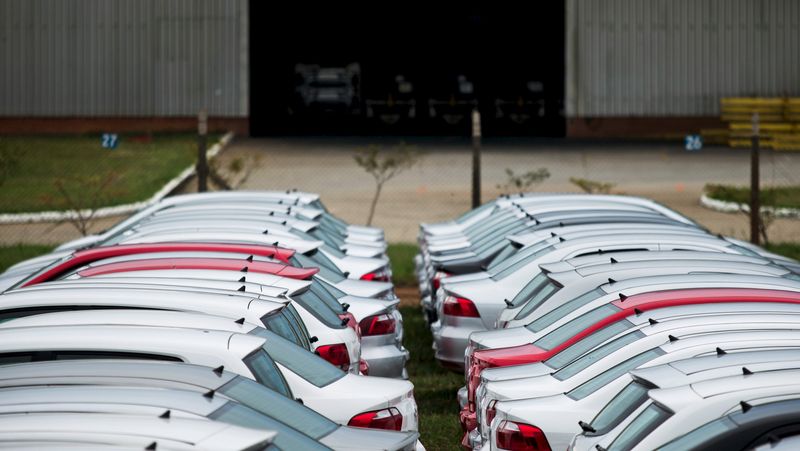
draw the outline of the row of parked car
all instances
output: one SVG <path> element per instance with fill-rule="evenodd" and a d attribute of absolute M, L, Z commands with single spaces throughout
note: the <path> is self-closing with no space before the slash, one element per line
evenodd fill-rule
<path fill-rule="evenodd" d="M 733 238 L 713 234 L 683 215 L 647 199 L 614 195 L 524 194 L 501 197 L 449 222 L 421 225 L 416 266 L 424 310 L 433 334 L 435 354 L 441 364 L 465 373 L 465 385 L 458 393 L 465 448 L 490 450 L 586 450 L 799 449 L 800 435 L 800 263 Z"/>
<path fill-rule="evenodd" d="M 419 450 L 417 406 L 405 368 L 409 353 L 402 345 L 403 329 L 382 229 L 349 225 L 328 212 L 316 194 L 288 191 L 203 193 L 171 197 L 141 211 L 104 232 L 64 244 L 52 253 L 16 264 L 0 276 L 0 447 L 91 449 L 118 446 L 122 449 L 295 450 Z"/>

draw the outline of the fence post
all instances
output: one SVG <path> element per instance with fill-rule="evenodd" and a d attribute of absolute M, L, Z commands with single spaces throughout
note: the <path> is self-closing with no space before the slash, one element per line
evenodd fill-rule
<path fill-rule="evenodd" d="M 760 172 L 759 144 L 759 115 L 756 111 L 752 116 L 751 157 L 751 174 L 750 211 L 750 239 L 751 243 L 758 245 L 760 244 Z"/>
<path fill-rule="evenodd" d="M 198 184 L 198 192 L 207 192 L 208 165 L 206 152 L 207 142 L 207 111 L 203 108 L 198 113 L 198 153 L 196 169 Z"/>
<path fill-rule="evenodd" d="M 472 153 L 472 208 L 477 208 L 481 203 L 481 134 L 480 113 L 476 107 L 472 112 L 472 142 L 473 146 Z"/>

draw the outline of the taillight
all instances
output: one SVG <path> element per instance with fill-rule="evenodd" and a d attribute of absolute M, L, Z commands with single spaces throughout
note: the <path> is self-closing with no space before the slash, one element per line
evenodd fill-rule
<path fill-rule="evenodd" d="M 390 430 L 401 431 L 402 425 L 403 417 L 397 408 L 391 407 L 391 408 L 367 412 L 356 415 L 349 422 L 347 426 Z"/>
<path fill-rule="evenodd" d="M 450 276 L 451 274 L 445 272 L 439 271 L 437 271 L 433 276 L 431 280 L 432 289 L 434 294 L 440 287 L 441 285 L 441 279 Z"/>
<path fill-rule="evenodd" d="M 480 315 L 476 307 L 472 301 L 468 299 L 452 296 L 450 295 L 445 298 L 443 304 L 443 313 L 450 316 L 479 318 Z"/>
<path fill-rule="evenodd" d="M 468 407 L 470 412 L 475 412 L 475 396 L 480 380 L 480 375 L 483 369 L 493 367 L 512 366 L 538 362 L 542 360 L 543 349 L 530 344 L 513 347 L 494 349 L 486 349 L 473 352 L 471 359 L 471 364 L 467 373 Z"/>
<path fill-rule="evenodd" d="M 347 313 L 339 314 L 339 318 L 346 321 L 345 325 L 350 328 L 354 330 L 359 338 L 360 340 L 361 334 L 360 329 L 356 320 L 355 316 L 349 312 L 345 312 Z"/>
<path fill-rule="evenodd" d="M 346 372 L 350 369 L 350 359 L 348 350 L 345 344 L 341 343 L 339 344 L 318 346 L 315 351 L 322 358 Z"/>
<path fill-rule="evenodd" d="M 370 281 L 390 282 L 390 275 L 387 268 L 383 267 L 384 268 L 365 274 L 360 277 L 361 280 Z"/>
<path fill-rule="evenodd" d="M 534 426 L 522 423 L 517 423 L 505 420 L 501 423 L 497 431 L 496 438 L 496 443 L 497 447 L 505 450 L 516 451 L 550 451 L 551 449 L 547 440 L 542 430 Z"/>
<path fill-rule="evenodd" d="M 367 376 L 369 373 L 369 365 L 367 361 L 363 359 L 359 359 L 359 370 L 361 374 Z"/>
<path fill-rule="evenodd" d="M 396 321 L 394 317 L 388 314 L 382 314 L 364 318 L 360 321 L 359 326 L 362 336 L 369 336 L 391 334 L 395 333 L 396 325 Z"/>
<path fill-rule="evenodd" d="M 491 425 L 492 422 L 496 415 L 496 405 L 498 401 L 496 400 L 492 400 L 488 403 L 486 411 L 486 421 L 487 425 Z"/>

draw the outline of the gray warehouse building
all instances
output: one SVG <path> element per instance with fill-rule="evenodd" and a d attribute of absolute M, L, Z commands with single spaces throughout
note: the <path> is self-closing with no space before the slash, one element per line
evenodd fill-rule
<path fill-rule="evenodd" d="M 436 6 L 412 1 L 390 16 L 378 5 L 278 5 L 250 0 L 0 0 L 0 132 L 193 129 L 197 111 L 206 108 L 214 126 L 251 134 L 336 133 L 460 134 L 468 128 L 468 112 L 480 107 L 489 134 L 526 134 L 552 136 L 638 136 L 685 132 L 718 123 L 720 98 L 727 96 L 800 96 L 800 3 L 796 0 L 556 0 L 525 5 L 445 1 Z"/>

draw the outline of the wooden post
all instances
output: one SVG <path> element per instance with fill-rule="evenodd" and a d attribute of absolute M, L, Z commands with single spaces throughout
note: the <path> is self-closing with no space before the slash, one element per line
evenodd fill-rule
<path fill-rule="evenodd" d="M 206 153 L 207 143 L 207 113 L 206 109 L 201 109 L 198 114 L 198 153 L 196 169 L 198 184 L 198 192 L 207 192 L 208 166 Z"/>
<path fill-rule="evenodd" d="M 750 240 L 752 244 L 760 245 L 760 169 L 759 146 L 759 117 L 758 112 L 754 112 L 752 118 L 752 134 L 751 138 L 752 142 L 751 153 L 751 175 L 750 216 Z"/>
<path fill-rule="evenodd" d="M 480 113 L 476 107 L 472 112 L 472 140 L 473 144 L 472 155 L 472 208 L 477 208 L 481 203 L 481 134 Z"/>

